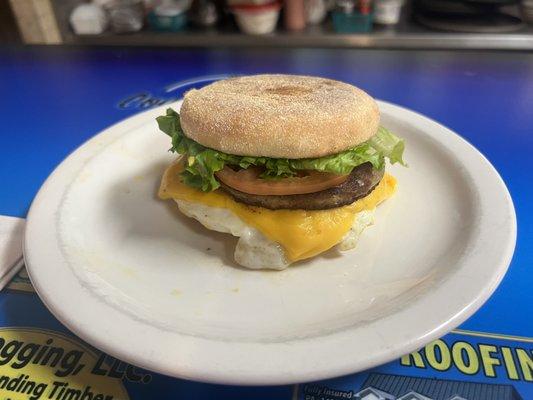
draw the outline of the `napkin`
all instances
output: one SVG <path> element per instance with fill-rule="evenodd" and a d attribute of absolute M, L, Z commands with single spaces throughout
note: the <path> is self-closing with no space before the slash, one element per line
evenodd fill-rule
<path fill-rule="evenodd" d="M 7 284 L 23 265 L 22 252 L 22 244 L 25 220 L 20 218 L 5 216 L 0 215 L 0 290 Z"/>

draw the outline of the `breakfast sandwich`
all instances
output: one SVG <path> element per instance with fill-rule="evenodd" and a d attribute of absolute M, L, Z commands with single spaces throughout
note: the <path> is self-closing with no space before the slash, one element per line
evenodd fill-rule
<path fill-rule="evenodd" d="M 256 269 L 283 269 L 293 262 L 314 257 L 333 248 L 344 251 L 354 248 L 362 231 L 373 222 L 374 211 L 379 204 L 393 195 L 396 188 L 396 179 L 385 172 L 386 162 L 403 164 L 404 142 L 380 125 L 380 115 L 377 102 L 365 92 L 349 84 L 325 78 L 288 75 L 257 75 L 226 79 L 186 93 L 180 112 L 170 109 L 157 119 L 160 129 L 172 138 L 171 150 L 181 155 L 164 173 L 159 192 L 161 199 L 173 199 L 182 213 L 197 220 L 208 229 L 239 236 L 234 255 L 236 262 L 245 267 Z"/>

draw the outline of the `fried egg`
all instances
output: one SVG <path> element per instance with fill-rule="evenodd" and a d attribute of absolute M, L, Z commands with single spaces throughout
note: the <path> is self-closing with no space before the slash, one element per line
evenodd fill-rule
<path fill-rule="evenodd" d="M 284 249 L 280 244 L 270 240 L 259 231 L 244 222 L 229 209 L 209 206 L 199 203 L 175 199 L 181 212 L 187 216 L 195 219 L 208 229 L 224 233 L 228 233 L 239 238 L 234 253 L 235 261 L 242 266 L 252 269 L 269 269 L 282 270 L 289 266 L 291 262 L 287 259 Z M 334 250 L 346 251 L 355 248 L 363 230 L 374 222 L 374 209 L 368 209 L 356 213 L 353 225 L 338 244 L 334 246 Z"/>

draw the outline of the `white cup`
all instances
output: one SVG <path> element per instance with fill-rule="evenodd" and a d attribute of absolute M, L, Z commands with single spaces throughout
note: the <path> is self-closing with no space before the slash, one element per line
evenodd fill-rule
<path fill-rule="evenodd" d="M 236 6 L 232 7 L 232 10 L 235 15 L 237 24 L 242 31 L 247 34 L 255 34 L 253 35 L 267 34 L 273 32 L 277 23 L 280 9 L 279 4 L 273 4 L 268 6 L 246 7 L 247 8 Z"/>

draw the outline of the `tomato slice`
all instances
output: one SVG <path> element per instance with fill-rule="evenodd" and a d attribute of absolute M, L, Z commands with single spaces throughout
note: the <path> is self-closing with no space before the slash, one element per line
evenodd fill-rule
<path fill-rule="evenodd" d="M 251 167 L 247 169 L 243 169 L 235 171 L 227 166 L 224 169 L 215 173 L 218 179 L 228 186 L 245 193 L 260 195 L 283 195 L 306 194 L 321 191 L 339 185 L 345 181 L 349 175 L 338 175 L 330 173 L 315 171 L 304 171 L 302 176 L 293 177 L 276 180 L 268 180 L 260 178 L 261 170 Z"/>

